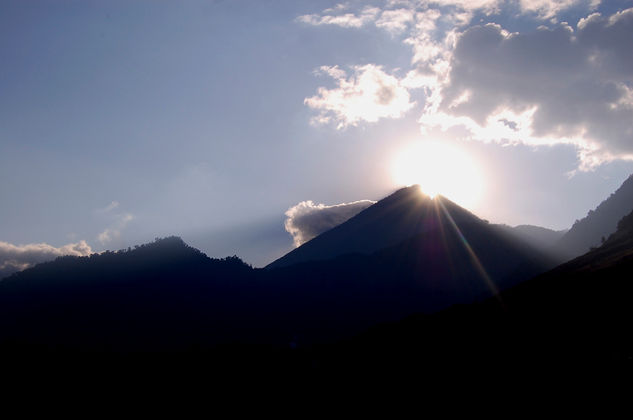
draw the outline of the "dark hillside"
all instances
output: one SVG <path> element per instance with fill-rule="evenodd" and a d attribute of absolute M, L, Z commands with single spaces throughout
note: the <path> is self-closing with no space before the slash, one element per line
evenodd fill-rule
<path fill-rule="evenodd" d="M 175 238 L 164 239 L 126 252 L 110 252 L 85 258 L 67 257 L 34 267 L 0 282 L 0 340 L 5 346 L 68 350 L 149 351 L 176 351 L 206 349 L 233 342 L 271 346 L 275 348 L 302 347 L 349 337 L 376 323 L 394 321 L 417 312 L 430 313 L 456 303 L 466 303 L 482 299 L 552 267 L 553 261 L 499 229 L 475 217 L 447 200 L 439 198 L 431 202 L 423 222 L 425 232 L 413 235 L 401 242 L 369 254 L 348 254 L 324 261 L 313 261 L 276 269 L 254 270 L 235 257 L 218 260 L 209 258 Z"/>
<path fill-rule="evenodd" d="M 376 327 L 354 339 L 322 352 L 317 356 L 325 359 L 323 363 L 336 369 L 342 365 L 359 369 L 371 360 L 377 369 L 395 371 L 403 369 L 427 371 L 433 369 L 477 368 L 484 371 L 514 375 L 518 373 L 543 372 L 550 374 L 567 370 L 582 376 L 597 370 L 627 376 L 633 368 L 633 338 L 629 332 L 633 311 L 633 212 L 618 222 L 618 230 L 600 247 L 533 279 L 522 283 L 501 293 L 498 299 L 489 299 L 481 303 L 454 306 L 447 310 L 429 315 L 420 314 L 396 323 Z"/>
<path fill-rule="evenodd" d="M 591 248 L 600 246 L 603 240 L 616 231 L 618 221 L 633 210 L 633 176 L 630 176 L 618 189 L 605 200 L 594 210 L 590 210 L 586 217 L 576 222 L 571 228 L 560 240 L 556 245 L 556 249 L 565 254 L 569 259 L 587 253 Z"/>

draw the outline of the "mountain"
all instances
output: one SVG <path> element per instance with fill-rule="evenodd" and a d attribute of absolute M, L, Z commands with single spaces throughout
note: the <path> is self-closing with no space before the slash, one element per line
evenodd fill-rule
<path fill-rule="evenodd" d="M 593 210 L 589 211 L 586 217 L 574 223 L 570 230 L 556 243 L 555 249 L 569 258 L 572 258 L 583 254 L 587 252 L 593 247 L 599 246 L 603 240 L 616 231 L 618 221 L 623 217 L 633 211 L 633 174 L 611 195 Z"/>
<path fill-rule="evenodd" d="M 357 253 L 366 255 L 397 244 L 413 236 L 438 229 L 446 229 L 448 225 L 444 213 L 450 214 L 453 221 L 459 225 L 463 223 L 485 223 L 481 219 L 442 196 L 432 199 L 422 193 L 419 186 L 415 185 L 399 190 L 369 207 L 347 221 L 321 234 L 268 265 L 266 268 L 278 268 L 304 262 L 330 259 L 341 255 Z"/>
<path fill-rule="evenodd" d="M 180 238 L 170 237 L 126 251 L 112 252 L 108 251 L 88 257 L 60 257 L 53 261 L 37 265 L 0 281 L 0 346 L 5 352 L 15 348 L 16 354 L 25 351 L 153 351 L 181 350 L 203 341 L 206 333 L 224 340 L 227 335 L 215 327 L 213 320 L 218 318 L 230 301 L 240 302 L 235 286 L 243 286 L 252 275 L 253 269 L 238 258 L 211 259 L 199 251 L 185 244 Z M 235 285 L 228 281 L 235 279 Z"/>
<path fill-rule="evenodd" d="M 369 366 L 376 371 L 398 371 L 404 369 L 410 373 L 418 371 L 428 373 L 433 369 L 443 372 L 454 370 L 479 368 L 491 375 L 500 373 L 508 377 L 538 372 L 550 375 L 568 372 L 583 376 L 597 372 L 629 376 L 633 365 L 633 337 L 628 333 L 633 313 L 633 211 L 617 223 L 617 230 L 599 247 L 532 279 L 501 292 L 499 296 L 475 303 L 454 306 L 434 314 L 418 314 L 394 323 L 379 325 L 356 337 L 311 355 L 312 362 L 328 367 L 335 371 L 340 368 L 363 371 Z"/>
<path fill-rule="evenodd" d="M 0 282 L 0 348 L 21 352 L 25 349 L 102 350 L 122 352 L 203 350 L 208 351 L 230 343 L 267 346 L 278 349 L 290 346 L 304 348 L 349 337 L 378 323 L 393 322 L 415 313 L 432 313 L 458 303 L 464 304 L 483 299 L 555 266 L 555 261 L 497 226 L 491 225 L 444 198 L 431 199 L 422 195 L 417 187 L 398 191 L 341 225 L 319 236 L 293 252 L 306 261 L 265 269 L 253 269 L 238 258 L 212 259 L 177 238 L 167 238 L 123 252 L 108 252 L 87 257 L 64 257 L 26 270 Z"/>
<path fill-rule="evenodd" d="M 520 225 L 512 227 L 505 225 L 498 225 L 505 229 L 510 233 L 534 247 L 543 250 L 550 250 L 562 237 L 568 230 L 561 230 L 557 231 L 539 226 L 529 225 Z"/>

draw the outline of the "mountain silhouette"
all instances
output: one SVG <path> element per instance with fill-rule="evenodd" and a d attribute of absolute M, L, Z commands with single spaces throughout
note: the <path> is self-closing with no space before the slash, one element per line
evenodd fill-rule
<path fill-rule="evenodd" d="M 568 230 L 561 230 L 557 231 L 539 226 L 531 225 L 520 225 L 512 227 L 505 225 L 498 225 L 505 229 L 510 233 L 534 247 L 541 250 L 551 252 L 551 250 L 554 246 L 563 236 Z"/>
<path fill-rule="evenodd" d="M 633 175 L 631 175 L 620 187 L 605 200 L 593 210 L 589 211 L 586 217 L 575 222 L 568 232 L 556 243 L 555 250 L 568 258 L 572 258 L 583 254 L 587 252 L 593 247 L 598 247 L 610 235 L 616 231 L 618 221 L 633 210 Z"/>
<path fill-rule="evenodd" d="M 425 225 L 425 216 L 434 210 L 433 201 L 421 192 L 419 186 L 413 186 L 399 190 L 369 207 L 345 222 L 321 234 L 268 265 L 267 269 L 286 266 L 302 262 L 329 259 L 341 255 L 355 253 L 369 254 L 384 248 L 395 245 L 410 237 L 427 230 L 429 226 Z"/>
<path fill-rule="evenodd" d="M 393 322 L 415 313 L 431 313 L 458 303 L 468 303 L 488 297 L 554 266 L 554 261 L 497 226 L 491 225 L 444 198 L 429 199 L 412 187 L 391 195 L 340 226 L 319 236 L 294 252 L 331 243 L 335 251 L 307 261 L 277 268 L 253 269 L 238 258 L 212 259 L 175 237 L 164 239 L 126 251 L 95 254 L 89 257 L 64 257 L 26 270 L 0 282 L 0 342 L 4 349 L 60 349 L 119 351 L 176 351 L 213 348 L 231 342 L 272 346 L 276 348 L 301 347 L 343 339 L 381 322 Z"/>
<path fill-rule="evenodd" d="M 599 372 L 629 375 L 633 358 L 633 338 L 627 333 L 633 314 L 633 308 L 630 303 L 633 296 L 631 277 L 633 270 L 633 211 L 618 222 L 616 231 L 599 247 L 534 278 L 501 292 L 497 297 L 480 302 L 455 306 L 434 314 L 417 314 L 395 323 L 379 325 L 354 338 L 312 355 L 316 362 L 335 370 L 342 368 L 361 371 L 372 365 L 375 374 L 380 371 L 430 372 L 433 368 L 441 371 L 480 368 L 489 374 L 500 373 L 511 376 L 519 374 L 541 372 L 550 375 L 554 372 L 572 372 L 583 375 Z"/>
<path fill-rule="evenodd" d="M 399 190 L 369 207 L 347 221 L 316 237 L 268 265 L 266 268 L 276 268 L 309 261 L 327 260 L 341 255 L 357 253 L 366 255 L 388 247 L 394 246 L 409 238 L 424 233 L 453 230 L 452 225 L 488 224 L 470 212 L 442 196 L 438 196 L 433 199 L 422 193 L 419 186 L 415 185 Z M 452 222 L 446 218 L 448 213 Z"/>
<path fill-rule="evenodd" d="M 46 351 L 141 351 L 163 351 L 190 348 L 205 334 L 213 335 L 214 327 L 213 321 L 232 298 L 238 301 L 233 286 L 227 281 L 235 278 L 235 285 L 243 286 L 254 270 L 238 258 L 212 259 L 175 237 L 169 237 L 128 251 L 106 252 L 85 257 L 59 257 L 54 261 L 40 264 L 0 281 L 0 342 L 5 350 L 15 348 L 17 352 L 31 349 Z"/>

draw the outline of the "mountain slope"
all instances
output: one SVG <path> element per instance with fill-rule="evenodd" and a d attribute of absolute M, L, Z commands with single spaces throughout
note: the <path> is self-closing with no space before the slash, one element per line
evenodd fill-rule
<path fill-rule="evenodd" d="M 526 242 L 537 249 L 546 250 L 550 250 L 562 237 L 567 232 L 566 230 L 556 231 L 538 226 L 530 225 L 520 225 L 513 227 L 505 225 L 498 225 L 507 230 L 509 233 Z"/>
<path fill-rule="evenodd" d="M 226 340 L 226 332 L 214 325 L 213 319 L 218 319 L 228 301 L 240 302 L 240 287 L 251 278 L 253 270 L 236 257 L 219 260 L 209 258 L 197 250 L 188 246 L 179 238 L 171 237 L 138 247 L 128 252 L 107 252 L 86 257 L 61 257 L 51 262 L 41 264 L 0 281 L 0 347 L 5 350 L 15 348 L 19 352 L 25 349 L 45 350 L 162 351 L 189 348 L 208 334 Z"/>
<path fill-rule="evenodd" d="M 633 174 L 612 194 L 598 206 L 595 210 L 591 210 L 586 217 L 576 222 L 566 234 L 560 239 L 556 245 L 556 249 L 568 257 L 572 258 L 588 252 L 590 248 L 599 246 L 603 240 L 616 231 L 618 221 L 623 217 L 633 211 Z"/>
<path fill-rule="evenodd" d="M 437 202 L 422 193 L 417 185 L 399 190 L 366 209 L 342 224 L 316 237 L 268 265 L 267 268 L 277 268 L 303 262 L 329 259 L 341 255 L 355 253 L 369 254 L 388 247 L 393 246 L 415 235 L 437 228 L 433 223 L 438 219 L 433 217 L 438 211 Z M 471 213 L 446 199 L 438 197 L 449 211 L 456 222 L 481 220 Z"/>
<path fill-rule="evenodd" d="M 415 313 L 431 313 L 457 303 L 468 303 L 485 298 L 554 266 L 551 259 L 494 225 L 489 224 L 444 198 L 428 199 L 415 190 L 405 189 L 376 204 L 378 210 L 325 233 L 325 244 L 338 245 L 337 252 L 347 252 L 324 260 L 313 260 L 272 269 L 252 269 L 236 257 L 219 260 L 211 259 L 176 238 L 169 238 L 123 253 L 107 253 L 86 258 L 67 257 L 29 269 L 0 282 L 0 347 L 121 351 L 176 351 L 213 348 L 231 342 L 249 343 L 282 348 L 290 345 L 303 347 L 349 337 L 377 323 L 394 321 Z M 366 252 L 349 253 L 348 249 L 361 249 Z M 318 245 L 324 239 L 313 240 Z"/>
<path fill-rule="evenodd" d="M 502 373 L 506 375 L 540 372 L 550 375 L 563 369 L 569 369 L 577 374 L 585 375 L 596 369 L 628 376 L 633 366 L 633 337 L 628 333 L 633 313 L 633 211 L 620 221 L 616 232 L 609 237 L 602 246 L 533 279 L 524 282 L 501 293 L 498 298 L 467 305 L 458 305 L 432 315 L 420 314 L 392 324 L 381 325 L 314 357 L 334 370 L 342 367 L 363 370 L 371 363 L 374 369 L 392 371 L 405 368 L 408 372 L 418 369 L 427 372 L 430 368 L 443 369 L 482 369 L 490 373 Z"/>

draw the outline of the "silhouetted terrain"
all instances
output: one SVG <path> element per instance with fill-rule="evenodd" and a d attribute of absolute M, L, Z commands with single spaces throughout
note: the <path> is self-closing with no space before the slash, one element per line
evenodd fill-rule
<path fill-rule="evenodd" d="M 14 275 L 0 282 L 0 328 L 3 345 L 49 350 L 104 350 L 123 351 L 146 350 L 173 350 L 197 345 L 196 339 L 215 332 L 215 325 L 211 321 L 220 311 L 239 299 L 239 291 L 234 287 L 244 287 L 254 272 L 238 258 L 210 259 L 196 249 L 189 247 L 178 238 L 173 237 L 156 241 L 127 252 L 108 252 L 87 257 L 61 257 L 52 262 L 41 264 Z"/>
<path fill-rule="evenodd" d="M 561 230 L 557 231 L 550 229 L 532 225 L 520 225 L 513 227 L 505 225 L 498 225 L 501 227 L 506 229 L 510 234 L 516 235 L 520 239 L 526 242 L 535 248 L 546 251 L 550 251 L 555 244 L 560 240 L 567 231 L 568 230 Z"/>
<path fill-rule="evenodd" d="M 416 189 L 403 189 L 371 207 L 354 218 L 299 248 L 312 249 L 310 244 L 328 241 L 341 254 L 333 258 L 310 261 L 274 269 L 253 269 L 236 257 L 221 260 L 211 259 L 176 238 L 168 238 L 127 251 L 82 257 L 66 257 L 34 267 L 0 282 L 0 339 L 4 349 L 62 350 L 151 351 L 209 350 L 228 343 L 267 345 L 276 348 L 304 347 L 349 337 L 377 323 L 394 321 L 417 312 L 430 313 L 457 303 L 467 303 L 490 296 L 497 290 L 512 286 L 554 266 L 553 260 L 494 225 L 490 225 L 444 198 L 428 199 Z M 364 244 L 366 253 L 349 253 Z"/>
<path fill-rule="evenodd" d="M 314 259 L 277 268 L 254 269 L 237 258 L 211 259 L 174 236 L 125 251 L 108 252 L 88 257 L 63 257 L 16 274 L 0 282 L 0 349 L 10 360 L 47 354 L 88 356 L 96 351 L 119 354 L 181 352 L 200 355 L 196 361 L 217 370 L 241 367 L 333 372 L 346 371 L 373 372 L 427 372 L 432 369 L 481 367 L 489 371 L 511 371 L 547 367 L 551 369 L 630 366 L 633 356 L 633 344 L 628 325 L 633 316 L 631 274 L 633 270 L 633 212 L 620 221 L 616 232 L 597 249 L 542 274 L 556 262 L 519 238 L 505 226 L 491 225 L 444 198 L 430 199 L 405 188 L 294 251 L 294 256 L 320 256 Z M 340 254 L 333 256 L 318 253 L 326 243 L 335 243 Z M 404 221 L 416 223 L 408 233 Z M 364 241 L 354 239 L 358 233 Z"/>
<path fill-rule="evenodd" d="M 556 245 L 556 250 L 562 253 L 568 258 L 572 258 L 588 252 L 593 247 L 597 247 L 601 245 L 603 239 L 605 239 L 615 231 L 619 220 L 626 215 L 633 211 L 633 174 L 612 194 L 605 200 L 594 210 L 590 210 L 586 217 L 576 222 L 571 228 L 560 240 Z"/>
<path fill-rule="evenodd" d="M 447 212 L 457 225 L 486 224 L 487 223 L 444 197 L 439 196 L 434 200 L 421 193 L 418 186 L 412 186 L 400 190 L 364 210 L 344 223 L 339 225 L 309 241 L 270 264 L 266 268 L 276 268 L 309 261 L 326 260 L 342 255 L 355 253 L 367 255 L 382 249 L 396 245 L 409 238 L 438 230 L 445 231 L 453 230 L 451 221 L 444 219 Z M 512 235 L 523 241 L 523 235 Z M 496 226 L 490 230 L 495 229 L 497 235 L 500 231 Z"/>
<path fill-rule="evenodd" d="M 582 376 L 595 369 L 617 372 L 626 376 L 633 367 L 633 337 L 630 333 L 630 322 L 633 316 L 633 212 L 620 221 L 616 232 L 600 247 L 535 278 L 502 292 L 498 298 L 492 298 L 480 303 L 455 306 L 435 314 L 409 317 L 398 323 L 381 325 L 353 339 L 313 355 L 322 365 L 329 366 L 334 370 L 341 367 L 361 369 L 369 363 L 376 369 L 404 371 L 477 367 L 489 372 L 502 372 L 510 374 L 535 370 L 553 373 L 567 368 Z"/>

